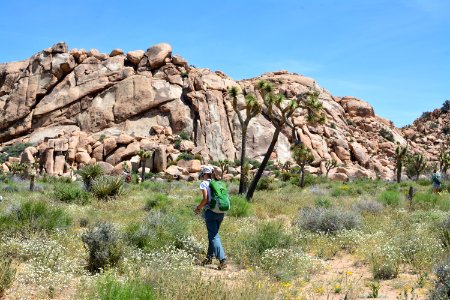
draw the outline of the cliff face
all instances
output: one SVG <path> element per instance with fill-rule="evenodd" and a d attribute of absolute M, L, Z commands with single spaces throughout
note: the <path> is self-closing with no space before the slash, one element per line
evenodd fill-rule
<path fill-rule="evenodd" d="M 89 51 L 73 49 L 69 51 L 66 43 L 59 43 L 34 55 L 28 60 L 0 65 L 0 142 L 27 141 L 40 145 L 42 152 L 49 147 L 49 139 L 62 139 L 60 153 L 72 149 L 70 155 L 62 154 L 66 159 L 59 158 L 60 163 L 82 164 L 100 160 L 108 161 L 112 166 L 130 158 L 136 149 L 147 148 L 164 152 L 162 160 L 173 159 L 180 153 L 173 146 L 177 133 L 186 132 L 191 136 L 192 145 L 185 141 L 182 150 L 202 155 L 205 160 L 234 159 L 238 157 L 240 149 L 240 126 L 226 93 L 227 88 L 235 85 L 246 91 L 254 91 L 257 80 L 264 79 L 274 83 L 281 93 L 290 98 L 309 89 L 319 90 L 328 121 L 325 125 L 310 126 L 305 124 L 305 116 L 301 114 L 296 115 L 294 121 L 298 126 L 297 132 L 302 142 L 312 149 L 315 160 L 308 171 L 315 173 L 324 168 L 324 159 L 336 159 L 342 166 L 332 171 L 331 176 L 341 180 L 350 177 L 376 177 L 391 178 L 393 174 L 392 155 L 395 149 L 395 142 L 406 143 L 400 131 L 388 121 L 375 115 L 373 108 L 367 103 L 353 97 L 335 97 L 318 85 L 316 81 L 307 77 L 282 71 L 267 73 L 257 78 L 235 81 L 221 72 L 190 67 L 182 57 L 173 54 L 169 44 L 159 44 L 144 51 L 140 50 L 125 53 L 117 48 L 108 55 L 93 49 Z M 261 115 L 252 120 L 248 132 L 248 157 L 259 159 L 265 153 L 274 130 L 270 122 Z M 291 130 L 286 129 L 280 137 L 272 158 L 282 162 L 290 159 Z M 104 137 L 115 139 L 105 145 Z M 122 151 L 131 145 L 130 150 L 124 156 Z M 239 98 L 240 104 L 243 109 L 243 98 Z"/>

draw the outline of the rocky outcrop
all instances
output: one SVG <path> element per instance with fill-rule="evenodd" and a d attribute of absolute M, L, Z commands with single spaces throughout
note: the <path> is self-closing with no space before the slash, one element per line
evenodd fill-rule
<path fill-rule="evenodd" d="M 353 97 L 335 97 L 311 78 L 282 71 L 267 73 L 252 79 L 236 81 L 219 71 L 189 67 L 187 61 L 179 55 L 172 55 L 172 47 L 164 43 L 153 46 L 144 51 L 138 50 L 125 53 L 120 49 L 115 49 L 108 55 L 97 50 L 69 49 L 65 43 L 59 43 L 34 55 L 28 61 L 0 64 L 0 142 L 28 141 L 38 146 L 41 165 L 48 173 L 60 174 L 89 163 L 102 161 L 109 173 L 122 170 L 125 165 L 133 165 L 132 160 L 140 148 L 154 153 L 146 168 L 155 172 L 166 172 L 171 161 L 183 152 L 195 154 L 205 160 L 235 159 L 239 156 L 241 136 L 240 125 L 226 93 L 228 86 L 238 86 L 246 92 L 253 92 L 258 80 L 263 79 L 273 82 L 281 93 L 290 98 L 311 89 L 318 91 L 328 120 L 324 125 L 307 125 L 305 112 L 297 113 L 294 117 L 298 137 L 315 155 L 311 172 L 321 172 L 324 160 L 335 159 L 342 167 L 329 173 L 338 180 L 362 176 L 391 178 L 393 174 L 392 154 L 395 148 L 395 142 L 406 143 L 400 131 L 388 121 L 375 115 L 373 108 L 368 103 Z M 265 153 L 275 127 L 261 114 L 250 122 L 248 133 L 247 153 L 250 158 L 261 159 Z M 291 129 L 286 128 L 280 136 L 272 157 L 276 161 L 284 162 L 291 159 L 290 148 L 293 139 Z M 381 129 L 393 133 L 393 143 L 379 134 Z M 169 172 L 186 176 L 180 166 L 170 167 Z M 186 172 L 198 170 L 198 164 L 185 166 Z M 189 135 L 191 140 L 180 140 L 178 134 Z M 243 99 L 239 101 L 243 110 Z"/>

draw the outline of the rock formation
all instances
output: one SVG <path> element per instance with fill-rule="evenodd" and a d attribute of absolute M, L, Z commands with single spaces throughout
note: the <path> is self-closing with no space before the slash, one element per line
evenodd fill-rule
<path fill-rule="evenodd" d="M 406 143 L 400 131 L 390 122 L 376 115 L 370 104 L 353 97 L 335 97 L 311 78 L 282 71 L 267 73 L 255 78 L 236 81 L 219 71 L 190 67 L 185 59 L 172 53 L 172 47 L 167 44 L 158 44 L 144 51 L 138 50 L 125 53 L 120 49 L 115 49 L 108 55 L 95 50 L 69 49 L 65 43 L 58 43 L 24 61 L 0 64 L 0 140 L 4 145 L 20 141 L 35 144 L 21 155 L 24 160 L 39 155 L 42 168 L 53 174 L 62 174 L 86 164 L 103 161 L 106 169 L 116 171 L 132 163 L 137 151 L 142 148 L 154 152 L 149 169 L 155 172 L 168 171 L 168 163 L 183 151 L 202 156 L 204 161 L 237 158 L 240 150 L 240 126 L 226 93 L 227 88 L 235 85 L 246 91 L 253 91 L 258 80 L 263 79 L 273 82 L 286 97 L 290 98 L 309 89 L 318 90 L 328 119 L 326 125 L 310 126 L 305 124 L 305 115 L 301 113 L 295 116 L 294 122 L 298 125 L 297 133 L 303 143 L 311 149 L 315 159 L 308 171 L 315 173 L 324 170 L 324 159 L 335 159 L 342 166 L 329 172 L 332 178 L 345 180 L 349 177 L 380 177 L 390 179 L 393 175 L 392 155 L 396 142 Z M 274 128 L 265 116 L 261 115 L 251 121 L 248 131 L 248 157 L 260 160 L 265 153 Z M 290 161 L 291 131 L 287 128 L 280 137 L 272 157 L 278 162 Z M 189 176 L 198 170 L 198 162 L 171 168 L 169 172 Z M 393 138 L 388 140 L 380 134 L 380 130 L 390 132 Z M 188 134 L 190 139 L 180 140 L 178 134 Z"/>

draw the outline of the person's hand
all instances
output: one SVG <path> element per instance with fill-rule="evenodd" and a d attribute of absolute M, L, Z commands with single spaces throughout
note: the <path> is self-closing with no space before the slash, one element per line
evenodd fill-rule
<path fill-rule="evenodd" d="M 202 209 L 198 206 L 197 206 L 194 211 L 196 213 L 194 214 L 199 214 L 201 210 Z"/>

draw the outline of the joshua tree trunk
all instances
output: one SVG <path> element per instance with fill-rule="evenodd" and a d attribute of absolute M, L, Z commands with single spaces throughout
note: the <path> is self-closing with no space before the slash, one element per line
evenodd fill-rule
<path fill-rule="evenodd" d="M 247 126 L 243 126 L 242 128 L 242 132 L 241 151 L 240 161 L 241 173 L 239 187 L 239 194 L 243 194 L 245 193 L 247 189 L 246 184 L 246 179 L 244 175 L 243 177 L 243 170 L 245 162 L 246 152 L 246 142 L 247 136 L 246 138 L 247 130 Z"/>
<path fill-rule="evenodd" d="M 30 184 L 29 189 L 30 191 L 34 191 L 35 185 L 35 175 L 33 174 L 31 175 L 30 176 Z"/>
<path fill-rule="evenodd" d="M 263 160 L 254 177 L 251 183 L 248 191 L 246 195 L 246 198 L 248 201 L 252 199 L 254 192 L 256 189 L 257 184 L 260 179 L 273 151 L 278 139 L 278 137 L 281 131 L 281 127 L 277 127 L 275 131 L 271 142 Z"/>
<path fill-rule="evenodd" d="M 141 159 L 141 182 L 143 182 L 145 177 L 145 164 L 146 160 L 145 159 Z"/>
<path fill-rule="evenodd" d="M 397 168 L 397 183 L 400 183 L 401 181 L 401 175 L 402 167 L 402 163 L 398 163 Z"/>
<path fill-rule="evenodd" d="M 300 183 L 300 187 L 303 188 L 304 186 L 304 178 L 305 170 L 305 166 L 303 163 L 301 166 L 301 174 Z"/>

